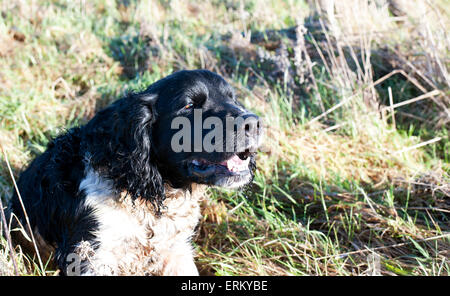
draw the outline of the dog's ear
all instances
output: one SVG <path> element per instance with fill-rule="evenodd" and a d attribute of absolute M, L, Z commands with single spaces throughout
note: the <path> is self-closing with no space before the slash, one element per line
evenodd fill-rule
<path fill-rule="evenodd" d="M 158 214 L 165 196 L 163 181 L 155 161 L 154 152 L 152 148 L 152 126 L 156 120 L 155 103 L 158 96 L 144 93 L 131 93 L 98 113 L 87 125 L 85 129 L 85 144 L 82 150 L 87 152 L 90 164 L 97 170 L 103 171 L 107 178 L 111 179 L 118 191 L 126 191 L 133 199 L 142 198 L 150 201 Z"/>
<path fill-rule="evenodd" d="M 156 120 L 157 115 L 155 111 L 155 103 L 157 99 L 157 95 L 146 94 L 144 95 L 135 95 L 136 105 L 136 109 L 132 111 L 133 117 L 129 118 L 131 122 L 131 130 L 128 131 L 130 138 L 130 153 L 128 157 L 129 163 L 128 186 L 128 191 L 135 198 L 139 197 L 149 200 L 154 205 L 158 214 L 165 198 L 165 191 L 162 177 L 157 167 L 153 149 L 152 132 L 152 127 Z"/>

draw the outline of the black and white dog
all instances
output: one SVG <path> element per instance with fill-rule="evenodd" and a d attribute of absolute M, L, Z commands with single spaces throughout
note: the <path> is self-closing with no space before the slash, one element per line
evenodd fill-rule
<path fill-rule="evenodd" d="M 132 93 L 99 112 L 85 126 L 74 128 L 51 141 L 43 154 L 36 158 L 20 176 L 18 186 L 41 257 L 53 259 L 63 274 L 106 275 L 195 275 L 199 273 L 193 261 L 193 252 L 190 240 L 200 217 L 199 201 L 206 186 L 220 186 L 230 188 L 240 188 L 252 181 L 255 167 L 255 150 L 261 143 L 261 129 L 258 117 L 245 109 L 237 102 L 232 88 L 221 76 L 205 70 L 178 71 L 156 82 L 140 93 Z M 9 210 L 11 222 L 25 226 L 25 218 L 18 194 L 13 194 Z M 25 249 L 32 250 L 30 241 L 24 238 L 20 232 L 14 232 L 13 236 Z M 243 118 L 245 123 L 227 129 L 225 120 Z M 203 119 L 216 118 L 213 124 L 196 123 L 196 112 L 200 112 Z M 198 144 L 203 144 L 208 136 L 216 150 L 199 149 Z M 192 124 L 180 135 L 179 124 L 173 123 L 176 118 L 185 118 L 179 122 Z M 214 129 L 218 132 L 214 138 L 205 133 Z M 173 149 L 175 144 L 187 149 Z"/>

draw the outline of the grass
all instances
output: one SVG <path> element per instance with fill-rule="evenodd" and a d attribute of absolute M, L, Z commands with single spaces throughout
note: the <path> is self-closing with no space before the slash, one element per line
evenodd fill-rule
<path fill-rule="evenodd" d="M 222 74 L 235 88 L 242 103 L 262 117 L 267 127 L 264 148 L 258 155 L 258 169 L 255 180 L 248 190 L 237 193 L 213 188 L 203 206 L 203 217 L 195 241 L 198 266 L 202 274 L 237 275 L 448 275 L 450 271 L 450 158 L 450 114 L 449 39 L 450 6 L 444 1 L 371 1 L 264 1 L 136 1 L 14 1 L 1 3 L 0 34 L 0 142 L 5 153 L 0 158 L 0 195 L 5 206 L 14 189 L 7 165 L 11 165 L 15 179 L 33 157 L 44 151 L 49 139 L 72 126 L 86 123 L 95 113 L 130 89 L 141 89 L 178 69 L 205 68 Z M 0 275 L 16 274 L 29 275 L 53 275 L 57 271 L 40 267 L 38 261 L 27 257 L 17 246 L 12 257 L 3 227 L 0 239 Z M 425 98 L 396 108 L 390 107 L 425 94 Z"/>

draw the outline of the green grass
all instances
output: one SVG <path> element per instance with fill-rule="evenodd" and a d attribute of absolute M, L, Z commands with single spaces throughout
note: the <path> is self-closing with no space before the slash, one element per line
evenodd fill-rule
<path fill-rule="evenodd" d="M 258 155 L 258 168 L 254 182 L 246 191 L 237 193 L 218 189 L 209 189 L 210 198 L 203 205 L 203 218 L 195 240 L 198 266 L 202 274 L 235 275 L 448 275 L 450 270 L 450 206 L 449 78 L 439 65 L 448 66 L 448 46 L 443 43 L 441 22 L 448 22 L 448 4 L 437 1 L 429 19 L 419 18 L 414 10 L 405 10 L 410 14 L 403 22 L 394 21 L 387 5 L 356 7 L 354 13 L 379 17 L 347 18 L 355 22 L 328 21 L 318 8 L 307 5 L 306 1 L 206 1 L 202 3 L 178 1 L 100 1 L 80 6 L 78 1 L 36 1 L 36 5 L 27 5 L 20 1 L 11 1 L 1 7 L 0 28 L 0 140 L 16 179 L 24 167 L 43 150 L 50 139 L 70 127 L 86 123 L 96 112 L 130 90 L 139 90 L 178 69 L 205 68 L 222 74 L 235 88 L 241 102 L 262 117 L 267 128 L 264 147 Z M 20 275 L 55 274 L 54 270 L 41 271 L 37 263 L 15 248 Z M 0 158 L 0 195 L 5 205 L 14 190 L 3 153 Z M 7 242 L 2 233 L 0 244 L 0 274 L 15 274 Z M 389 107 L 389 86 L 392 91 L 394 104 L 439 89 L 439 95 L 395 109 L 395 125 Z M 400 74 L 395 74 L 374 86 L 375 81 L 399 68 L 417 83 Z M 368 40 L 367 23 L 357 23 L 372 19 L 374 31 L 381 31 Z M 341 7 L 335 7 L 340 14 L 347 15 L 352 12 Z M 304 25 L 308 31 L 295 30 L 295 25 Z M 433 33 L 431 37 L 422 32 L 428 26 Z M 419 144 L 432 139 L 439 139 L 427 145 Z M 346 7 L 354 7 L 351 0 Z"/>

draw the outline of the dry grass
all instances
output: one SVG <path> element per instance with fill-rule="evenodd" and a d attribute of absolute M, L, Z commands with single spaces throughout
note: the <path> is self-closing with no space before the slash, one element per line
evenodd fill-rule
<path fill-rule="evenodd" d="M 449 275 L 450 166 L 448 132 L 450 128 L 449 69 L 450 39 L 447 32 L 450 7 L 443 1 L 407 0 L 346 1 L 207 1 L 203 3 L 179 1 L 107 1 L 90 2 L 81 10 L 65 1 L 50 4 L 45 1 L 35 1 L 33 6 L 18 0 L 2 4 L 0 27 L 0 58 L 3 66 L 0 70 L 0 143 L 7 154 L 15 177 L 31 158 L 42 151 L 50 138 L 66 127 L 84 123 L 100 108 L 115 99 L 127 88 L 139 89 L 177 69 L 205 68 L 218 72 L 234 85 L 242 102 L 263 117 L 266 127 L 265 147 L 258 157 L 258 173 L 250 190 L 239 193 L 211 190 L 211 197 L 204 205 L 204 216 L 196 239 L 199 267 L 203 274 L 232 275 L 374 275 Z M 35 260 L 30 260 L 15 248 L 19 274 L 43 274 Z M 0 251 L 0 274 L 15 274 L 7 242 L 2 235 Z M 5 203 L 14 188 L 3 158 L 0 173 L 0 193 Z"/>

